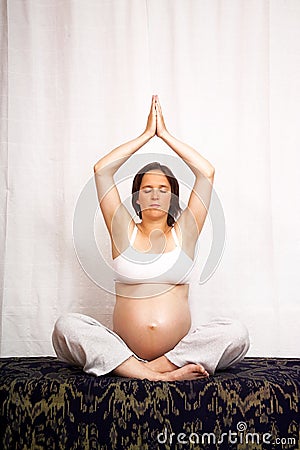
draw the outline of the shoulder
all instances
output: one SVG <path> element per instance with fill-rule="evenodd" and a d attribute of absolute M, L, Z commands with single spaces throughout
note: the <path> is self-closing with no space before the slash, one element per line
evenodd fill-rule
<path fill-rule="evenodd" d="M 118 227 L 113 230 L 111 242 L 112 244 L 112 252 L 113 258 L 115 258 L 125 251 L 129 247 L 130 243 L 136 234 L 137 232 L 137 227 L 135 222 L 132 217 L 129 222 L 125 222 Z"/>
<path fill-rule="evenodd" d="M 174 228 L 176 232 L 179 237 L 181 234 L 182 239 L 187 238 L 187 236 L 190 240 L 193 236 L 196 240 L 198 236 L 199 235 L 197 226 L 197 222 L 195 217 L 192 211 L 188 206 L 182 213 L 180 217 L 178 219 L 174 224 Z"/>
<path fill-rule="evenodd" d="M 173 226 L 171 232 L 172 230 L 173 235 L 175 235 L 175 240 L 176 238 L 181 246 L 182 244 L 182 230 L 180 224 L 178 224 L 178 221 L 176 221 Z"/>
<path fill-rule="evenodd" d="M 187 254 L 192 255 L 199 235 L 197 225 L 192 213 L 186 213 L 181 215 L 179 219 L 174 223 L 174 230 L 176 233 L 179 241 L 182 248 Z"/>

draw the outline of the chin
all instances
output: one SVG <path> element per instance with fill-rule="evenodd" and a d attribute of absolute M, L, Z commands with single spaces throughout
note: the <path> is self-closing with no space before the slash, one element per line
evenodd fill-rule
<path fill-rule="evenodd" d="M 144 216 L 146 216 L 150 218 L 152 217 L 155 218 L 167 216 L 168 214 L 165 210 L 153 208 L 149 208 L 151 209 L 147 209 L 147 211 L 144 211 Z"/>

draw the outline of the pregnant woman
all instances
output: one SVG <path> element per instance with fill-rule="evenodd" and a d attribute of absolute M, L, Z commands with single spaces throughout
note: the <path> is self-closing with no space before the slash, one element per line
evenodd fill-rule
<path fill-rule="evenodd" d="M 167 131 L 158 97 L 153 95 L 146 128 L 139 137 L 116 148 L 99 160 L 94 166 L 96 186 L 101 210 L 111 238 L 113 265 L 115 275 L 116 299 L 113 316 L 113 331 L 89 316 L 75 313 L 64 315 L 57 320 L 53 333 L 53 344 L 59 359 L 82 367 L 84 371 L 99 376 L 109 373 L 123 377 L 166 381 L 204 378 L 218 370 L 224 369 L 242 360 L 249 347 L 248 331 L 241 322 L 225 318 L 217 318 L 204 325 L 191 329 L 191 319 L 188 301 L 189 277 L 193 264 L 196 243 L 205 221 L 210 200 L 215 171 L 211 164 L 194 149 L 178 140 Z M 150 163 L 139 171 L 134 178 L 132 189 L 132 204 L 140 220 L 136 222 L 122 203 L 113 176 L 123 163 L 155 135 L 162 139 L 190 168 L 195 175 L 195 182 L 186 208 L 182 211 L 179 205 L 179 187 L 178 182 L 169 168 L 156 162 Z"/>

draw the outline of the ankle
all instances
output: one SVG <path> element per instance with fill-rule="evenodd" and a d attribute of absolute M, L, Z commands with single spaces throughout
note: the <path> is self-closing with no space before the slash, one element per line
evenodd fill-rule
<path fill-rule="evenodd" d="M 175 370 L 179 367 L 172 363 L 171 362 L 168 358 L 163 355 L 163 356 L 157 358 L 151 361 L 148 361 L 146 364 L 148 368 L 154 371 L 162 373 L 174 371 Z"/>
<path fill-rule="evenodd" d="M 150 376 L 146 378 L 148 378 L 151 381 L 167 381 L 168 378 L 167 377 L 168 372 L 164 373 L 160 372 L 158 372 L 151 370 L 152 373 L 148 375 Z"/>

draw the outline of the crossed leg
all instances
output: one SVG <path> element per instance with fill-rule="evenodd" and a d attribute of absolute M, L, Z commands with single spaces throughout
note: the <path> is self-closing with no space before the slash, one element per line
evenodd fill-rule
<path fill-rule="evenodd" d="M 248 331 L 241 322 L 225 318 L 221 318 L 213 320 L 207 324 L 199 326 L 189 333 L 171 350 L 164 355 L 148 362 L 139 361 L 133 357 L 128 359 L 114 370 L 115 375 L 142 378 L 147 378 L 150 380 L 163 380 L 167 381 L 184 380 L 190 380 L 202 378 L 207 378 L 210 374 L 214 374 L 215 370 L 222 370 L 242 360 L 249 348 L 249 338 Z"/>
<path fill-rule="evenodd" d="M 208 377 L 209 375 L 202 365 L 191 363 L 179 368 L 173 364 L 164 356 L 162 356 L 154 360 L 147 362 L 138 361 L 133 355 L 111 372 L 112 374 L 123 377 L 137 378 L 142 379 L 147 379 L 151 381 L 168 381 L 191 380 Z"/>
<path fill-rule="evenodd" d="M 161 380 L 165 381 L 188 380 L 206 378 L 217 370 L 222 370 L 242 360 L 249 347 L 249 338 L 247 329 L 240 322 L 225 318 L 213 320 L 206 324 L 198 327 L 187 334 L 174 348 L 163 355 L 151 361 L 146 361 L 135 355 L 121 338 L 115 333 L 91 317 L 80 314 L 72 313 L 59 317 L 55 325 L 52 336 L 54 348 L 59 359 L 66 362 L 82 367 L 85 372 L 98 376 L 110 373 L 123 377 L 146 379 L 153 381 Z"/>

